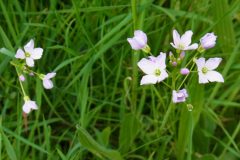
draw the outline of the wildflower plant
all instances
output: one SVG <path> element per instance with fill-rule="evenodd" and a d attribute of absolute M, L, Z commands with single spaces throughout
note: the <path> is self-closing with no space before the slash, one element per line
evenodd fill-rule
<path fill-rule="evenodd" d="M 38 47 L 36 49 L 34 46 L 34 41 L 32 38 L 23 48 L 19 48 L 16 53 L 15 55 L 15 59 L 11 61 L 11 63 L 15 68 L 18 75 L 19 82 L 23 97 L 24 103 L 22 107 L 24 118 L 33 110 L 37 110 L 38 106 L 36 102 L 32 100 L 31 99 L 29 95 L 27 93 L 25 88 L 24 87 L 23 83 L 26 83 L 26 77 L 29 76 L 36 78 L 38 78 L 43 81 L 43 86 L 45 89 L 49 89 L 53 88 L 53 84 L 51 80 L 51 78 L 55 77 L 56 73 L 52 72 L 53 73 L 44 74 L 34 71 L 33 68 L 35 65 L 35 61 L 41 59 L 41 58 L 43 54 L 43 49 Z"/>
<path fill-rule="evenodd" d="M 159 55 L 155 56 L 150 52 L 150 48 L 147 44 L 147 35 L 142 31 L 138 30 L 134 32 L 134 37 L 127 39 L 131 46 L 135 50 L 141 50 L 148 54 L 148 58 L 143 58 L 139 61 L 137 65 L 145 74 L 140 81 L 140 85 L 147 85 L 151 84 L 162 83 L 172 90 L 172 103 L 185 103 L 189 111 L 192 111 L 193 107 L 191 104 L 188 104 L 188 99 L 191 95 L 188 94 L 187 88 L 184 88 L 186 80 L 190 74 L 198 74 L 198 82 L 201 84 L 212 82 L 224 82 L 224 78 L 220 73 L 215 70 L 219 65 L 222 59 L 217 57 L 206 60 L 203 56 L 206 50 L 214 47 L 216 43 L 217 36 L 212 33 L 208 33 L 203 36 L 200 40 L 200 44 L 194 43 L 192 45 L 192 39 L 193 33 L 190 29 L 180 36 L 177 30 L 173 30 L 173 42 L 170 43 L 175 50 L 174 52 L 165 53 L 161 52 Z M 171 84 L 164 82 L 167 78 L 172 78 Z M 190 50 L 196 53 L 186 53 Z M 191 54 L 193 55 L 185 56 L 187 54 Z M 185 57 L 191 57 L 190 60 Z M 175 84 L 181 84 L 178 86 Z"/>

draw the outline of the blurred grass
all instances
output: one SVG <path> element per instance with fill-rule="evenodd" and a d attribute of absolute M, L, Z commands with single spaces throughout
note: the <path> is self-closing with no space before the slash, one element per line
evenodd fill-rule
<path fill-rule="evenodd" d="M 240 104 L 239 87 L 240 81 L 239 76 L 240 4 L 240 0 L 186 0 L 158 1 L 138 0 L 106 1 L 102 0 L 82 1 L 77 0 L 63 1 L 0 0 L 0 7 L 0 95 L 1 99 L 0 136 L 0 159 L 21 160 L 35 159 L 74 160 L 84 159 L 88 160 L 109 159 L 124 159 L 155 160 L 163 159 L 224 160 L 236 160 L 240 158 L 240 133 L 239 111 Z M 141 29 L 147 33 L 153 54 L 157 55 L 160 50 L 166 52 L 172 50 L 169 44 L 172 40 L 172 31 L 175 27 L 181 33 L 189 29 L 194 30 L 193 41 L 197 42 L 205 33 L 214 31 L 217 35 L 218 39 L 216 47 L 206 52 L 205 57 L 222 56 L 223 61 L 219 69 L 224 74 L 225 84 L 213 84 L 201 85 L 197 84 L 197 76 L 193 75 L 189 80 L 186 86 L 190 94 L 189 100 L 194 108 L 191 116 L 184 105 L 176 106 L 172 112 L 167 113 L 171 95 L 168 89 L 161 84 L 153 86 L 139 86 L 139 79 L 141 75 L 135 63 L 144 55 L 139 52 L 133 53 L 125 38 L 132 36 L 135 29 Z M 44 48 L 43 58 L 37 62 L 36 69 L 45 73 L 56 71 L 58 75 L 54 79 L 55 88 L 49 91 L 42 88 L 41 81 L 29 77 L 25 86 L 31 98 L 37 101 L 40 109 L 29 114 L 29 128 L 25 130 L 23 124 L 21 107 L 23 102 L 14 68 L 9 63 L 13 54 L 31 38 L 35 39 L 36 45 Z M 188 130 L 191 125 L 193 130 Z"/>

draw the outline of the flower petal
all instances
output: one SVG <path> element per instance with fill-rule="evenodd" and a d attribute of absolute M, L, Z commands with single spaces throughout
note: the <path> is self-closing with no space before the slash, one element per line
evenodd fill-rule
<path fill-rule="evenodd" d="M 45 79 L 50 79 L 54 77 L 55 77 L 56 73 L 55 72 L 51 72 L 51 73 L 46 74 L 44 78 Z"/>
<path fill-rule="evenodd" d="M 158 79 L 156 76 L 152 75 L 146 75 L 144 76 L 143 76 L 141 80 L 140 85 L 154 84 L 156 84 Z"/>
<path fill-rule="evenodd" d="M 199 83 L 202 84 L 209 83 L 208 78 L 206 75 L 201 72 L 198 72 L 199 78 Z"/>
<path fill-rule="evenodd" d="M 198 70 L 198 71 L 202 72 L 202 69 L 205 65 L 205 58 L 201 58 L 197 59 L 195 63 L 196 63 Z"/>
<path fill-rule="evenodd" d="M 162 81 L 168 77 L 168 72 L 167 74 L 166 70 L 161 70 L 161 72 L 160 76 L 156 77 L 158 78 L 157 81 L 157 82 L 161 82 Z"/>
<path fill-rule="evenodd" d="M 24 47 L 24 49 L 25 51 L 30 50 L 32 50 L 34 47 L 34 40 L 32 38 Z"/>
<path fill-rule="evenodd" d="M 166 61 L 165 63 L 166 59 L 166 53 L 160 52 L 160 54 L 157 58 L 156 56 L 156 63 L 157 67 L 162 68 L 160 69 L 165 69 L 166 67 Z"/>
<path fill-rule="evenodd" d="M 210 82 L 224 82 L 224 80 L 222 76 L 219 72 L 215 71 L 208 71 L 206 74 L 206 76 Z"/>
<path fill-rule="evenodd" d="M 137 65 L 138 65 L 139 68 L 146 74 L 154 74 L 156 68 L 157 68 L 155 63 L 150 60 L 149 60 L 145 58 L 144 58 L 140 60 Z"/>
<path fill-rule="evenodd" d="M 34 65 L 34 60 L 31 58 L 26 58 L 26 63 L 29 67 L 33 67 Z"/>
<path fill-rule="evenodd" d="M 42 57 L 43 49 L 41 48 L 34 48 L 32 52 L 33 53 L 29 53 L 31 54 L 31 58 L 36 59 L 40 59 Z"/>
<path fill-rule="evenodd" d="M 193 44 L 184 48 L 184 50 L 194 50 L 198 48 L 198 44 L 196 43 Z"/>
<path fill-rule="evenodd" d="M 174 46 L 177 46 L 178 44 L 181 43 L 181 39 L 180 39 L 180 36 L 179 33 L 175 29 L 173 30 L 173 41 L 174 41 L 174 46 L 173 46 L 173 44 L 171 44 L 175 49 L 176 47 L 174 47 Z"/>
<path fill-rule="evenodd" d="M 146 45 L 147 41 L 147 37 L 146 34 L 142 31 L 141 30 L 137 30 L 135 31 L 134 32 L 134 36 L 140 38 L 138 39 L 142 39 L 142 40 Z"/>
<path fill-rule="evenodd" d="M 23 109 L 24 112 L 28 114 L 28 112 L 29 114 L 31 110 L 35 110 L 38 109 L 37 105 L 35 101 L 27 100 L 29 101 L 25 101 L 25 102 L 22 109 Z"/>
<path fill-rule="evenodd" d="M 191 44 L 191 40 L 193 33 L 191 30 L 189 30 L 185 32 L 181 37 L 181 43 L 184 44 L 185 47 L 190 45 Z"/>
<path fill-rule="evenodd" d="M 133 48 L 131 49 L 138 50 L 142 49 L 142 45 L 139 44 L 137 40 L 136 42 L 136 39 L 132 38 L 127 38 L 127 40 L 131 46 Z"/>
<path fill-rule="evenodd" d="M 213 70 L 217 68 L 222 60 L 222 58 L 209 58 L 206 62 L 205 66 L 210 70 Z"/>
<path fill-rule="evenodd" d="M 21 59 L 25 59 L 25 54 L 23 50 L 22 49 L 18 49 L 16 54 L 15 57 L 16 58 Z"/>
<path fill-rule="evenodd" d="M 53 88 L 53 84 L 51 80 L 47 79 L 44 79 L 43 81 L 43 85 L 45 89 L 49 89 Z"/>

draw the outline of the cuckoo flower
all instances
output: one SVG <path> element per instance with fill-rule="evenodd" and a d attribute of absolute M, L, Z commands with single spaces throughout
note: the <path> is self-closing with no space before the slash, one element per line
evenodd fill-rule
<path fill-rule="evenodd" d="M 146 75 L 142 77 L 140 84 L 142 85 L 147 84 L 155 84 L 162 81 L 166 78 L 168 77 L 168 73 L 166 71 L 166 63 L 165 65 L 166 54 L 161 52 L 160 51 L 160 55 L 156 57 L 153 56 L 149 56 L 149 59 L 144 58 L 139 61 L 137 65 Z"/>
<path fill-rule="evenodd" d="M 56 73 L 52 72 L 53 73 L 49 73 L 45 75 L 41 75 L 41 79 L 43 80 L 43 85 L 45 89 L 49 89 L 53 88 L 53 84 L 51 80 L 51 78 L 55 77 Z"/>
<path fill-rule="evenodd" d="M 37 110 L 38 108 L 38 107 L 35 101 L 32 101 L 28 98 L 30 97 L 25 96 L 27 97 L 24 97 L 25 102 L 22 109 L 23 109 L 23 112 L 27 114 L 30 113 L 31 110 Z"/>
<path fill-rule="evenodd" d="M 223 58 L 212 58 L 208 59 L 205 63 L 205 58 L 200 58 L 196 60 L 196 62 L 198 70 L 199 79 L 199 83 L 203 83 L 216 82 L 224 82 L 224 80 L 222 76 L 219 72 L 213 70 L 216 69 L 218 67 L 222 59 Z"/>
<path fill-rule="evenodd" d="M 172 95 L 172 99 L 173 103 L 176 103 L 185 102 L 187 97 L 188 97 L 188 93 L 187 93 L 186 89 L 183 89 L 178 91 L 174 90 L 173 89 Z"/>
<path fill-rule="evenodd" d="M 196 43 L 195 43 L 191 45 L 190 46 L 191 42 L 191 38 L 193 34 L 193 32 L 191 30 L 187 31 L 180 37 L 179 33 L 175 30 L 173 30 L 173 39 L 174 43 L 170 43 L 174 48 L 180 51 L 191 50 L 197 49 L 198 48 L 198 44 Z"/>
<path fill-rule="evenodd" d="M 26 64 L 30 67 L 34 67 L 34 60 L 40 59 L 42 57 L 43 49 L 41 48 L 34 48 L 34 42 L 32 38 L 24 47 L 24 50 L 20 48 L 18 49 L 16 54 L 15 57 L 16 58 L 20 59 L 24 59 L 26 60 Z"/>
<path fill-rule="evenodd" d="M 217 36 L 214 35 L 214 33 L 208 33 L 206 34 L 200 39 L 201 47 L 205 49 L 213 48 L 215 46 L 216 42 Z"/>
<path fill-rule="evenodd" d="M 142 31 L 141 30 L 138 30 L 134 31 L 134 37 L 132 38 L 127 38 L 127 40 L 131 46 L 133 48 L 131 49 L 137 50 L 141 50 L 141 49 L 145 52 L 147 53 L 150 52 L 150 49 L 148 45 L 147 44 L 147 38 L 146 34 Z"/>

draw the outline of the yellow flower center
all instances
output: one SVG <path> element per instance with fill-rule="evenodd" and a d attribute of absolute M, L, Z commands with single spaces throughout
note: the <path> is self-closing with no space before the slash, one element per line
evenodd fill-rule
<path fill-rule="evenodd" d="M 202 69 L 202 73 L 205 74 L 208 72 L 208 68 L 204 67 Z"/>
<path fill-rule="evenodd" d="M 31 56 L 29 52 L 25 52 L 25 57 L 30 57 Z"/>
<path fill-rule="evenodd" d="M 155 75 L 158 76 L 162 75 L 161 74 L 161 71 L 158 69 L 155 70 Z"/>

